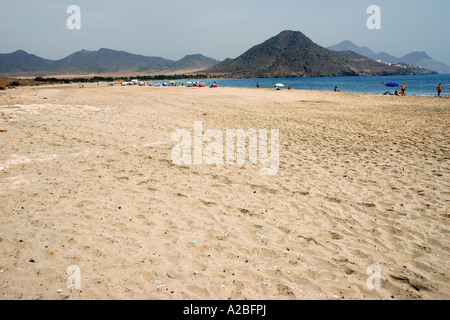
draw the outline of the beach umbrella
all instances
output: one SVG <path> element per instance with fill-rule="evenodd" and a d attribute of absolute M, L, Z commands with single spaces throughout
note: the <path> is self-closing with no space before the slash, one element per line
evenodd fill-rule
<path fill-rule="evenodd" d="M 399 87 L 399 84 L 393 82 L 385 84 L 385 86 L 390 87 Z"/>
<path fill-rule="evenodd" d="M 274 86 L 276 87 L 284 87 L 284 85 L 280 83 L 279 83 Z"/>

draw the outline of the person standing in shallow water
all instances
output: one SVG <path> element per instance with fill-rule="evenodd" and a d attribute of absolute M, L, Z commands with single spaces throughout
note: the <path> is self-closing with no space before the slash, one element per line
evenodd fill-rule
<path fill-rule="evenodd" d="M 440 83 L 437 88 L 438 93 L 438 97 L 440 97 L 442 89 L 442 84 Z"/>
<path fill-rule="evenodd" d="M 256 84 L 257 89 L 258 88 L 260 87 L 259 82 Z"/>
<path fill-rule="evenodd" d="M 404 82 L 401 86 L 401 94 L 404 96 L 405 95 L 406 87 L 405 83 Z"/>

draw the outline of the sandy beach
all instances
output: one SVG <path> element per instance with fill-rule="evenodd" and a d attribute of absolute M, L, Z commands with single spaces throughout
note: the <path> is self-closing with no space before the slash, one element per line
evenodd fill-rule
<path fill-rule="evenodd" d="M 82 89 L 75 85 L 19 88 L 0 92 L 0 300 L 31 299 L 171 299 L 182 300 L 289 299 L 450 299 L 450 161 L 450 102 L 449 98 L 400 97 L 290 90 L 165 87 L 126 87 L 91 84 Z M 252 129 L 279 130 L 279 169 L 275 175 L 261 175 L 262 164 L 175 165 L 172 158 L 172 132 L 183 129 L 193 132 L 194 122 L 202 122 L 203 130 Z M 70 266 L 78 266 L 79 288 L 68 288 Z"/>

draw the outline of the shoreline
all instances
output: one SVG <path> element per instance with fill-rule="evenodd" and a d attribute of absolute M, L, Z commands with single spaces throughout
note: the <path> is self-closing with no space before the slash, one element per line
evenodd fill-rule
<path fill-rule="evenodd" d="M 406 96 L 385 95 L 380 93 L 371 93 L 349 92 L 335 92 L 328 90 L 294 89 L 295 88 L 287 89 L 286 88 L 278 90 L 280 91 L 314 93 L 329 93 L 337 95 L 342 95 L 344 94 L 353 95 L 385 97 L 406 98 L 450 98 L 450 96 L 445 96 L 437 97 L 437 95 L 410 95 L 406 94 Z M 178 88 L 196 89 L 200 90 L 205 89 L 215 90 L 222 89 L 243 89 L 272 92 L 273 91 L 277 91 L 276 89 L 268 88 L 236 87 L 226 86 L 220 86 L 217 88 L 209 88 L 208 86 L 202 87 L 190 87 L 178 85 L 179 86 L 165 86 L 149 85 L 141 86 L 137 85 L 127 86 L 122 86 L 116 83 L 113 87 L 133 88 L 133 87 L 141 89 L 150 88 L 159 88 L 164 90 L 169 89 L 180 89 Z M 78 83 L 74 82 L 69 84 L 51 84 L 51 83 L 39 85 L 23 85 L 19 87 L 11 88 L 7 88 L 10 90 L 20 88 L 30 88 L 34 89 L 45 88 L 65 88 L 70 87 L 77 88 Z M 82 83 L 86 87 L 77 89 L 97 88 L 99 86 L 111 88 L 110 82 L 95 82 L 91 83 Z M 161 82 L 167 82 L 166 80 Z"/>
<path fill-rule="evenodd" d="M 90 80 L 88 82 L 72 81 L 78 78 L 66 79 L 68 78 L 57 78 L 61 81 L 66 81 L 70 80 L 70 84 L 83 83 L 83 84 L 90 83 L 116 83 L 124 80 L 117 78 L 111 81 L 109 80 L 105 81 L 105 75 L 94 75 L 95 77 L 91 75 L 78 79 Z M 254 81 L 256 87 L 256 82 L 265 80 L 269 78 L 256 79 L 224 78 L 188 78 L 184 79 L 175 79 L 176 84 L 189 81 L 202 81 L 210 84 L 214 81 L 219 81 L 223 80 L 228 81 L 241 81 L 250 80 Z M 325 77 L 312 77 L 307 79 L 327 79 L 346 80 L 352 78 L 374 78 L 380 76 L 373 76 L 371 77 L 339 77 L 333 78 Z M 360 94 L 380 95 L 384 95 L 380 89 L 380 93 L 375 92 L 351 91 L 343 91 L 341 92 Z M 27 78 L 17 78 L 0 78 L 0 85 L 9 79 L 11 80 L 18 80 L 26 82 L 36 82 Z M 437 93 L 420 94 L 407 93 L 407 96 L 428 97 L 437 97 Z M 292 90 L 317 91 L 318 92 L 330 92 L 332 89 L 325 90 L 305 88 L 306 89 L 296 88 L 292 88 Z M 140 80 L 140 81 L 156 83 L 169 83 L 169 80 Z M 290 79 L 305 79 L 307 78 L 270 78 L 274 83 L 280 79 L 288 81 Z M 252 86 L 225 86 L 222 87 L 235 88 L 255 88 Z M 442 98 L 450 98 L 450 94 L 446 94 L 446 88 L 444 88 Z M 390 94 L 394 95 L 395 88 L 389 88 L 385 87 L 386 92 L 393 90 Z M 259 89 L 272 89 L 266 85 Z M 140 76 L 125 76 L 131 79 L 135 77 L 139 78 Z M 42 82 L 46 85 L 51 85 L 54 83 L 48 82 Z M 386 76 L 385 78 L 394 78 L 398 76 Z M 417 76 L 412 75 L 403 77 L 404 78 Z M 438 76 L 448 77 L 449 75 L 440 75 Z M 47 78 L 48 81 L 56 78 Z M 100 78 L 97 82 L 96 77 Z M 62 75 L 57 77 L 63 77 Z M 281 90 L 287 90 L 285 88 Z"/>

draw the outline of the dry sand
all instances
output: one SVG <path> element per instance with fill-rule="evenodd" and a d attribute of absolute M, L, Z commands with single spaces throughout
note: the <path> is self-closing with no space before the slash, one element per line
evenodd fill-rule
<path fill-rule="evenodd" d="M 77 85 L 21 88 L 0 92 L 0 299 L 369 299 L 450 299 L 449 183 L 450 99 L 399 97 L 265 89 L 112 87 L 101 84 L 79 89 Z M 171 134 L 178 129 L 193 130 L 194 121 L 203 121 L 203 129 L 280 129 L 280 169 L 275 176 L 261 176 L 260 165 L 173 165 Z M 81 289 L 67 289 L 67 267 L 79 266 Z M 380 271 L 380 289 L 371 290 L 368 286 L 370 266 Z"/>

